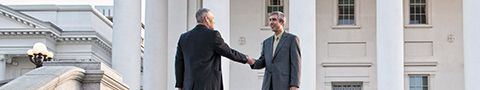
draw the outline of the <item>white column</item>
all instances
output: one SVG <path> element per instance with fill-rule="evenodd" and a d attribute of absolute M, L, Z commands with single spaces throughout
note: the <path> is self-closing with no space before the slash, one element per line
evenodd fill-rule
<path fill-rule="evenodd" d="M 377 0 L 376 11 L 377 9 L 376 18 L 376 23 L 377 30 L 376 34 L 377 44 L 377 75 L 377 86 L 378 90 L 404 90 L 404 44 L 403 13 L 403 9 L 402 5 L 403 1 L 401 0 Z"/>
<path fill-rule="evenodd" d="M 188 30 L 193 29 L 187 27 L 187 23 L 188 19 L 187 20 L 188 8 L 188 1 L 192 1 L 190 0 L 168 0 L 168 66 L 168 81 L 167 85 L 168 89 L 166 90 L 176 90 L 174 86 L 175 82 L 174 59 L 175 61 L 176 49 L 177 45 L 180 35 Z"/>
<path fill-rule="evenodd" d="M 478 84 L 480 80 L 480 72 L 477 70 L 480 69 L 480 23 L 477 22 L 480 21 L 480 9 L 479 11 L 480 5 L 477 4 L 480 3 L 480 1 L 478 0 L 463 0 L 463 10 L 464 40 L 464 65 L 465 71 L 464 69 L 465 85 L 465 90 L 480 90 L 480 88 Z"/>
<path fill-rule="evenodd" d="M 130 90 L 140 90 L 140 67 L 141 51 L 140 47 L 141 41 L 141 31 L 140 33 L 141 27 L 141 0 L 115 0 L 114 2 L 113 35 L 112 61 L 112 67 L 116 70 L 122 75 L 124 82 L 128 85 Z"/>
<path fill-rule="evenodd" d="M 316 54 L 316 13 L 316 9 L 316 4 L 315 0 L 291 0 L 289 5 L 289 13 L 290 17 L 289 26 L 289 31 L 292 33 L 297 35 L 300 39 L 301 60 L 301 74 L 300 89 L 305 90 L 316 90 Z"/>
<path fill-rule="evenodd" d="M 215 17 L 215 30 L 217 30 L 221 33 L 222 37 L 228 45 L 230 42 L 230 0 L 203 0 L 203 7 L 211 10 Z M 230 70 L 230 60 L 226 58 L 222 57 L 222 67 L 223 81 L 224 89 L 229 90 Z"/>
<path fill-rule="evenodd" d="M 162 90 L 167 90 L 168 85 L 175 85 L 168 82 L 168 76 L 167 69 L 174 69 L 172 68 L 168 68 L 168 54 L 168 41 L 167 43 L 168 37 L 168 0 L 146 0 L 145 25 L 145 45 L 144 52 L 143 71 L 143 75 L 142 79 L 143 83 L 143 90 L 156 90 L 154 89 Z"/>
<path fill-rule="evenodd" d="M 202 2 L 199 0 L 188 0 L 188 6 L 187 4 L 188 10 L 188 14 L 187 12 L 188 17 L 187 15 L 188 23 L 187 21 L 188 25 L 188 26 L 186 27 L 190 29 L 195 27 L 198 23 L 197 24 L 195 14 L 198 9 L 202 8 Z"/>
<path fill-rule="evenodd" d="M 5 55 L 0 54 L 0 80 L 5 80 L 6 68 L 6 66 L 7 56 Z"/>

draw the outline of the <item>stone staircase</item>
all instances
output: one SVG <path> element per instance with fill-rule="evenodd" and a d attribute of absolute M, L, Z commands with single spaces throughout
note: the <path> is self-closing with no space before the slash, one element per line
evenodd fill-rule
<path fill-rule="evenodd" d="M 66 62 L 54 61 L 52 62 L 45 62 L 43 67 L 38 68 L 31 71 L 15 79 L 7 80 L 0 81 L 0 90 L 128 90 L 128 86 L 124 84 L 120 75 L 116 73 L 113 69 L 99 62 Z"/>

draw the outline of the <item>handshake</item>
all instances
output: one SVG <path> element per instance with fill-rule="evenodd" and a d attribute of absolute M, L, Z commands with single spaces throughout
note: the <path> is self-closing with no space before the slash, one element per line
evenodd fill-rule
<path fill-rule="evenodd" d="M 252 65 L 255 63 L 255 58 L 248 56 L 247 57 L 247 64 Z"/>

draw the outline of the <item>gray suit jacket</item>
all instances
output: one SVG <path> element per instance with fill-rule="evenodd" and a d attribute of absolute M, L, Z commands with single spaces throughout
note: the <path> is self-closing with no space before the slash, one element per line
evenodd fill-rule
<path fill-rule="evenodd" d="M 284 32 L 276 48 L 275 53 L 273 53 L 273 43 L 274 35 L 264 40 L 261 55 L 259 59 L 250 67 L 253 69 L 259 69 L 266 68 L 263 81 L 262 90 L 271 90 L 269 85 L 272 85 L 273 90 L 287 90 L 291 87 L 299 87 L 300 75 L 300 65 L 301 55 L 299 45 L 299 41 L 298 37 L 290 33 Z"/>

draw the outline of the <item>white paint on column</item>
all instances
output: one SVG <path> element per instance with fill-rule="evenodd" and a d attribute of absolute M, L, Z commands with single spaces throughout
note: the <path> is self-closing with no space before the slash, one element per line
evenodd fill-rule
<path fill-rule="evenodd" d="M 206 8 L 210 9 L 213 14 L 214 14 L 215 18 L 215 30 L 218 30 L 220 33 L 225 42 L 228 44 L 230 43 L 230 0 L 203 0 L 203 7 Z M 222 57 L 222 67 L 223 81 L 224 89 L 229 90 L 230 70 L 230 60 L 226 58 Z"/>
<path fill-rule="evenodd" d="M 477 70 L 480 69 L 480 35 L 480 23 L 477 22 L 480 21 L 479 15 L 480 17 L 480 10 L 478 10 L 480 7 L 479 5 L 477 5 L 480 1 L 478 0 L 463 0 L 463 10 L 464 40 L 464 65 L 465 71 L 464 69 L 465 81 L 465 90 L 480 90 L 480 88 L 478 84 L 480 80 L 480 72 Z"/>
<path fill-rule="evenodd" d="M 114 23 L 113 30 L 113 34 L 112 63 L 112 67 L 122 75 L 124 82 L 128 85 L 130 90 L 140 90 L 140 79 L 141 81 L 140 72 L 141 48 L 140 44 L 141 40 L 141 31 L 140 33 L 141 27 L 141 0 L 114 0 L 114 18 L 113 25 Z"/>
<path fill-rule="evenodd" d="M 316 55 L 316 19 L 315 13 L 316 11 L 315 0 L 291 0 L 289 5 L 290 5 L 289 11 L 290 19 L 289 24 L 290 32 L 297 35 L 300 39 L 301 60 L 301 74 L 300 89 L 305 90 L 315 90 L 316 88 L 316 60 L 317 60 L 315 55 Z"/>
<path fill-rule="evenodd" d="M 377 84 L 378 90 L 404 90 L 404 47 L 403 14 L 402 0 L 377 0 L 376 7 L 377 12 L 376 15 L 376 23 L 377 30 L 376 34 L 377 44 Z"/>
<path fill-rule="evenodd" d="M 145 25 L 145 47 L 144 52 L 143 71 L 143 75 L 142 79 L 143 83 L 143 89 L 146 90 L 156 90 L 154 89 L 167 90 L 167 85 L 175 85 L 168 83 L 168 74 L 172 73 L 167 73 L 168 65 L 168 61 L 171 59 L 168 59 L 168 21 L 168 0 L 146 0 Z"/>
<path fill-rule="evenodd" d="M 181 34 L 192 28 L 187 28 L 188 23 L 187 25 L 188 18 L 187 20 L 188 1 L 190 0 L 168 0 L 168 49 L 168 82 L 170 82 L 171 83 L 167 83 L 168 90 L 176 90 L 174 86 L 176 81 L 175 80 L 174 61 L 175 61 L 176 49 L 179 38 Z"/>

